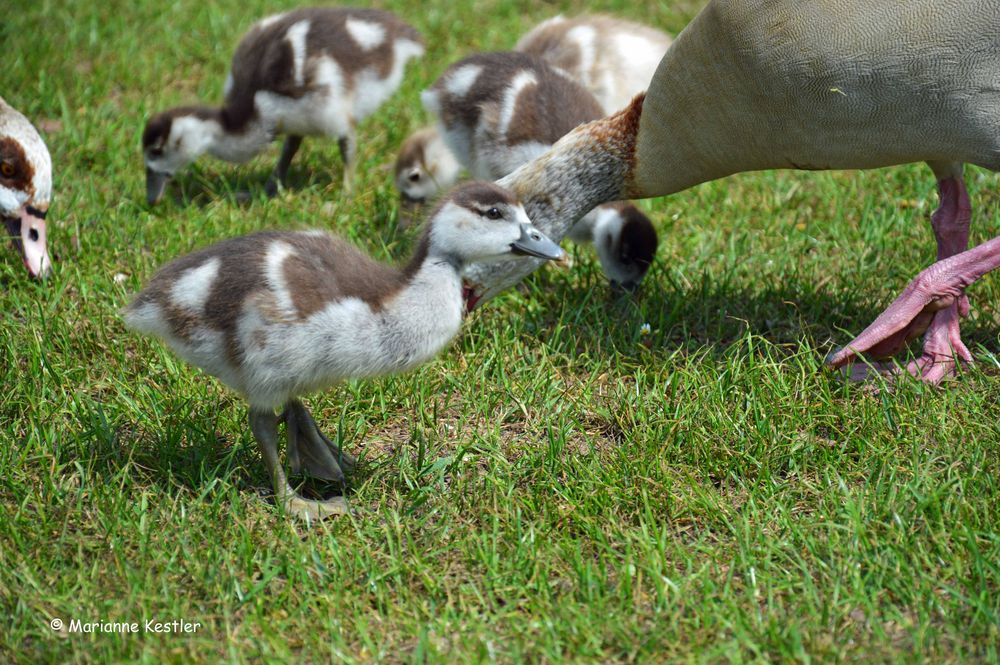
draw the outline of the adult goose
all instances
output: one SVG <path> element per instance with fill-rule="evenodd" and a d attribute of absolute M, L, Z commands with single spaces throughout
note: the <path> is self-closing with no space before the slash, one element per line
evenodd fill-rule
<path fill-rule="evenodd" d="M 875 4 L 866 0 L 801 0 L 712 0 L 678 37 L 661 62 L 646 93 L 616 115 L 580 127 L 559 141 L 550 151 L 498 182 L 519 195 L 534 222 L 553 239 L 561 239 L 573 222 L 602 201 L 661 196 L 737 172 L 779 168 L 808 169 L 862 169 L 923 161 L 929 164 L 937 180 L 940 203 L 931 220 L 941 260 L 966 249 L 971 208 L 963 178 L 963 163 L 1000 170 L 1000 3 L 989 0 L 954 2 L 911 0 Z M 954 371 L 957 362 L 972 360 L 960 339 L 959 317 L 969 306 L 963 294 L 933 314 L 924 339 L 922 356 L 907 367 L 911 373 L 933 384 Z M 530 265 L 470 266 L 466 276 L 476 297 L 487 298 L 517 282 L 529 271 Z"/>

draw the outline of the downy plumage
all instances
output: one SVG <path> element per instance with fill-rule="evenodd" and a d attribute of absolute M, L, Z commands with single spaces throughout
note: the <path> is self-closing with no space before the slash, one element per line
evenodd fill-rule
<path fill-rule="evenodd" d="M 147 175 L 147 200 L 152 204 L 159 199 L 169 178 L 205 152 L 229 162 L 245 162 L 259 153 L 279 134 L 287 135 L 281 155 L 266 188 L 272 196 L 285 181 L 288 168 L 305 135 L 337 138 L 344 163 L 344 188 L 349 189 L 352 181 L 356 124 L 373 113 L 400 85 L 406 63 L 424 52 L 420 33 L 390 13 L 376 9 L 328 8 L 301 8 L 265 18 L 252 26 L 237 48 L 225 87 L 223 107 L 178 107 L 158 114 L 148 121 L 142 138 Z"/>
<path fill-rule="evenodd" d="M 352 467 L 353 460 L 323 436 L 298 398 L 342 381 L 406 371 L 434 357 L 458 332 L 466 309 L 461 271 L 467 263 L 525 254 L 544 259 L 561 258 L 560 248 L 534 229 L 520 204 L 506 191 L 491 183 L 472 182 L 455 189 L 438 206 L 411 261 L 402 270 L 378 263 L 344 241 L 323 232 L 265 232 L 227 240 L 178 259 L 161 269 L 122 313 L 131 329 L 163 339 L 174 352 L 245 396 L 249 404 L 250 423 L 270 473 L 277 498 L 289 512 L 314 519 L 347 509 L 342 497 L 325 502 L 305 500 L 290 488 L 277 456 L 277 423 L 285 420 L 291 469 L 332 481 L 343 481 L 343 466 Z"/>
<path fill-rule="evenodd" d="M 21 256 L 25 266 L 33 277 L 45 277 L 51 269 L 51 262 L 48 255 L 45 217 L 49 207 L 51 195 L 51 160 L 46 145 L 30 121 L 0 98 L 0 215 L 12 244 Z"/>

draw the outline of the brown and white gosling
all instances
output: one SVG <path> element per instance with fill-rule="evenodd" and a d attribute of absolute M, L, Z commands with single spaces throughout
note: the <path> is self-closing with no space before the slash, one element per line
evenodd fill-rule
<path fill-rule="evenodd" d="M 45 219 L 51 197 L 51 159 L 46 146 L 35 128 L 27 118 L 0 98 L 0 214 L 12 243 L 19 254 L 32 277 L 45 277 L 51 269 L 51 262 L 47 252 Z"/>
<path fill-rule="evenodd" d="M 347 511 L 343 497 L 322 501 L 304 499 L 291 488 L 278 457 L 278 423 L 285 420 L 290 470 L 340 482 L 354 461 L 321 433 L 299 397 L 342 381 L 408 371 L 433 357 L 458 333 L 466 308 L 461 271 L 469 262 L 495 260 L 521 254 L 550 260 L 562 258 L 562 249 L 533 227 L 520 203 L 507 191 L 491 183 L 471 182 L 456 188 L 438 205 L 410 262 L 402 270 L 380 264 L 342 240 L 322 232 L 265 232 L 227 240 L 176 260 L 161 269 L 123 312 L 126 324 L 134 330 L 163 339 L 174 352 L 244 395 L 249 403 L 249 421 L 272 480 L 277 499 L 288 512 L 311 520 Z"/>
<path fill-rule="evenodd" d="M 561 70 L 593 94 L 606 116 L 624 107 L 637 94 L 646 90 L 658 64 L 671 42 L 671 36 L 645 25 L 606 15 L 583 15 L 569 18 L 557 16 L 538 25 L 519 40 L 514 50 L 532 55 Z M 395 166 L 394 176 L 405 210 L 432 198 L 437 192 L 445 190 L 457 181 L 461 167 L 443 141 L 435 126 L 428 126 L 415 131 L 402 145 Z"/>
<path fill-rule="evenodd" d="M 659 63 L 673 40 L 666 33 L 642 24 L 606 15 L 585 15 L 567 18 L 560 15 L 547 20 L 535 27 L 518 41 L 514 50 L 532 55 L 563 71 L 593 94 L 607 115 L 625 107 L 635 95 L 647 89 Z"/>
<path fill-rule="evenodd" d="M 159 113 L 149 120 L 142 137 L 147 177 L 147 199 L 151 205 L 159 200 L 170 177 L 206 152 L 229 162 L 245 162 L 262 151 L 279 134 L 286 135 L 282 153 L 265 190 L 273 196 L 285 182 L 289 165 L 305 136 L 328 136 L 337 138 L 344 163 L 344 188 L 349 191 L 353 175 L 356 124 L 373 113 L 400 85 L 406 63 L 425 52 L 419 32 L 391 13 L 375 9 L 329 8 L 301 8 L 266 18 L 254 24 L 238 45 L 224 89 L 225 101 L 221 108 L 183 106 Z"/>
<path fill-rule="evenodd" d="M 450 66 L 422 96 L 424 107 L 438 118 L 439 131 L 450 150 L 475 178 L 498 180 L 546 151 L 559 139 L 579 125 L 603 116 L 603 112 L 593 95 L 562 72 L 533 56 L 515 52 L 475 54 Z M 630 202 L 599 206 L 576 221 L 568 235 L 576 242 L 593 242 L 604 272 L 614 286 L 632 289 L 638 286 L 651 265 L 657 246 L 656 231 L 648 217 Z"/>

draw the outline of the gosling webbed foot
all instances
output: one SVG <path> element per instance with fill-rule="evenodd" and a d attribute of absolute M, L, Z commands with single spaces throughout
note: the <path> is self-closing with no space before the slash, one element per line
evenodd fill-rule
<path fill-rule="evenodd" d="M 327 438 L 319 429 L 307 408 L 299 400 L 294 400 L 287 405 L 284 416 L 288 438 L 288 462 L 293 473 L 301 473 L 304 469 L 310 476 L 333 482 L 344 483 L 344 473 L 352 473 L 357 464 L 354 457 L 344 452 Z"/>
<path fill-rule="evenodd" d="M 346 500 L 342 497 L 334 497 L 324 501 L 306 499 L 292 492 L 291 494 L 280 498 L 285 512 L 305 521 L 318 521 L 334 515 L 347 515 L 351 513 Z"/>
<path fill-rule="evenodd" d="M 271 410 L 251 408 L 249 416 L 251 428 L 271 477 L 276 502 L 280 503 L 286 512 L 306 521 L 317 521 L 333 515 L 342 515 L 350 513 L 345 497 L 335 497 L 323 501 L 306 499 L 298 494 L 290 485 L 278 457 L 278 424 L 280 420 L 297 420 L 296 415 L 292 415 L 296 410 L 289 405 L 281 416 L 276 416 Z M 289 432 L 295 431 L 297 437 L 301 430 L 296 422 L 290 425 Z M 300 465 L 302 458 L 298 455 L 302 448 L 298 447 L 296 455 Z"/>

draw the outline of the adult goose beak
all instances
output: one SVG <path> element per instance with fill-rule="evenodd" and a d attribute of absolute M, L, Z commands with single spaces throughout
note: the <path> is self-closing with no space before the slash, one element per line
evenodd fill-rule
<path fill-rule="evenodd" d="M 561 247 L 531 225 L 523 223 L 520 226 L 520 236 L 515 242 L 511 243 L 511 250 L 513 254 L 531 256 L 547 260 L 560 260 L 565 254 Z"/>
<path fill-rule="evenodd" d="M 32 277 L 45 278 L 51 270 L 51 262 L 47 252 L 46 235 L 45 211 L 37 209 L 29 205 L 18 210 L 16 217 L 4 220 L 9 234 L 16 249 L 21 255 L 25 265 Z"/>
<path fill-rule="evenodd" d="M 146 179 L 147 201 L 149 205 L 155 205 L 160 199 L 165 189 L 166 184 L 170 178 L 169 174 L 154 171 L 147 167 L 146 172 Z"/>

